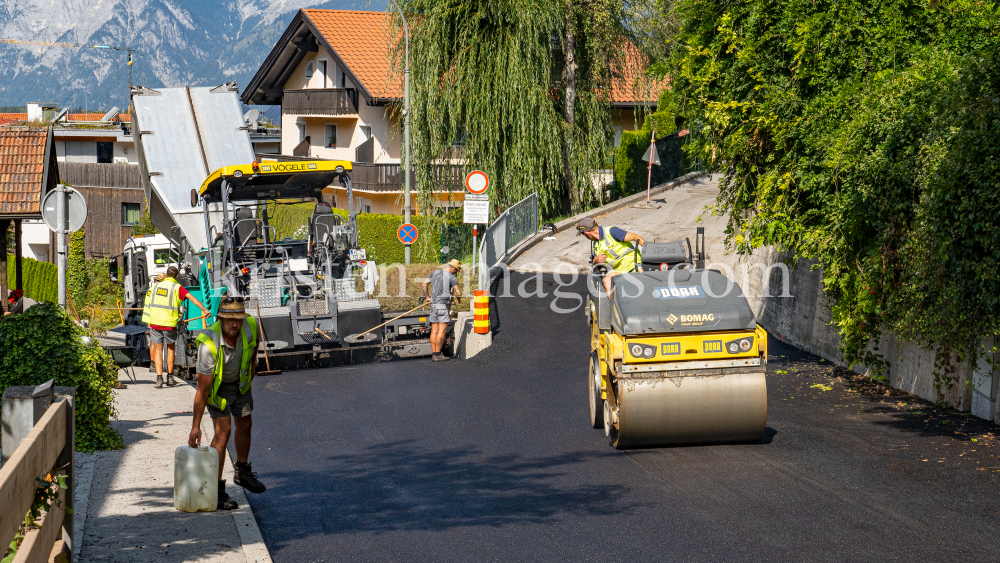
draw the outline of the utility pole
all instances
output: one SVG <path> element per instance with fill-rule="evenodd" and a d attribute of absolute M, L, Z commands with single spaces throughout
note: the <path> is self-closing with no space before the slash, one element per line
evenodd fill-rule
<path fill-rule="evenodd" d="M 404 218 L 405 223 L 411 223 L 411 171 L 410 148 L 410 96 L 409 92 L 410 72 L 409 41 L 408 25 L 401 6 L 394 0 L 389 0 L 398 10 L 404 26 L 405 40 L 405 61 L 404 84 L 404 148 L 405 164 Z M 411 244 L 405 244 L 405 264 L 409 265 L 411 261 Z"/>

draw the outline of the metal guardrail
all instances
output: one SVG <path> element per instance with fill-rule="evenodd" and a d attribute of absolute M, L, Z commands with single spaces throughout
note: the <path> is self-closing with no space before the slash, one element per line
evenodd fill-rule
<path fill-rule="evenodd" d="M 539 214 L 537 193 L 533 193 L 515 204 L 506 210 L 485 230 L 479 250 L 478 273 L 479 289 L 486 289 L 490 269 L 504 261 L 508 258 L 510 250 L 538 231 Z"/>

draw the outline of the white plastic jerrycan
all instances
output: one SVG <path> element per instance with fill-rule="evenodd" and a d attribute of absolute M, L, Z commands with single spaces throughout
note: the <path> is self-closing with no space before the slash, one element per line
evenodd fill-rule
<path fill-rule="evenodd" d="M 207 446 L 200 446 L 196 448 L 183 446 L 176 449 L 175 454 L 174 503 L 176 509 L 184 512 L 215 511 L 218 503 L 218 482 L 219 454 L 214 448 Z"/>

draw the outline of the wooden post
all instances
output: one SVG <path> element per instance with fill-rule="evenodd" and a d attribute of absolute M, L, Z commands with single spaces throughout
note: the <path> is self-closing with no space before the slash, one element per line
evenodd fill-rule
<path fill-rule="evenodd" d="M 56 462 L 57 468 L 62 468 L 65 472 L 66 491 L 63 499 L 64 507 L 68 508 L 62 522 L 62 531 L 63 551 L 68 555 L 67 560 L 73 561 L 73 552 L 77 550 L 74 532 L 74 516 L 75 480 L 75 387 L 55 386 L 54 391 L 55 399 L 67 402 L 66 417 L 66 443 Z"/>
<path fill-rule="evenodd" d="M 19 290 L 23 290 L 22 259 L 22 251 L 21 247 L 22 241 L 22 219 L 16 219 L 14 221 L 15 269 L 15 289 Z"/>
<path fill-rule="evenodd" d="M 6 306 L 7 302 L 8 291 L 7 287 L 8 283 L 7 276 L 7 230 L 10 223 L 10 219 L 0 220 L 0 315 L 7 310 Z"/>

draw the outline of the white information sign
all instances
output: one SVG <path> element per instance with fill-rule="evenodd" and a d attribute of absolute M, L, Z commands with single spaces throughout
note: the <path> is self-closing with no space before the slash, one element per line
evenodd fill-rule
<path fill-rule="evenodd" d="M 487 224 L 489 219 L 489 199 L 471 199 L 468 193 L 463 206 L 463 222 L 467 224 Z"/>

